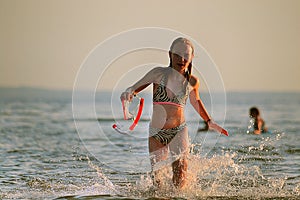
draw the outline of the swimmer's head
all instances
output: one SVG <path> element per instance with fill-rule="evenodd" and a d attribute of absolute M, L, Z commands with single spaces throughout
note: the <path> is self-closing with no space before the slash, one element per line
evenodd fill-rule
<path fill-rule="evenodd" d="M 258 108 L 254 107 L 252 107 L 251 109 L 250 107 L 249 113 L 250 117 L 255 118 L 260 115 Z"/>

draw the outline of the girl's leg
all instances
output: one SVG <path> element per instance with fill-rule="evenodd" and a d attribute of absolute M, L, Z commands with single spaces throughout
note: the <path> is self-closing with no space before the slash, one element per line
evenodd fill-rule
<path fill-rule="evenodd" d="M 173 174 L 173 182 L 176 187 L 182 188 L 186 185 L 187 169 L 187 159 L 189 152 L 189 147 L 188 128 L 186 127 L 178 133 L 177 134 L 172 140 L 169 145 L 170 150 L 172 155 L 172 159 L 174 159 L 173 164 L 172 162 Z"/>
<path fill-rule="evenodd" d="M 166 160 L 168 156 L 168 146 L 164 145 L 161 143 L 156 139 L 150 136 L 148 141 L 149 143 L 149 148 L 150 160 L 153 176 L 154 176 L 153 179 L 154 184 L 158 186 L 158 187 L 161 185 L 160 182 L 158 174 L 159 174 L 160 169 L 155 169 L 157 164 L 162 161 Z"/>

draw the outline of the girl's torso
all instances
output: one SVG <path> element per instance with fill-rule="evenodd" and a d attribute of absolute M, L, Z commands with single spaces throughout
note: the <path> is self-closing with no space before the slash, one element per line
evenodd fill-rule
<path fill-rule="evenodd" d="M 167 68 L 162 71 L 162 75 L 157 78 L 157 83 L 153 83 L 153 111 L 151 123 L 151 126 L 156 128 L 167 129 L 176 127 L 185 122 L 184 111 L 184 107 L 186 103 L 189 91 L 188 90 L 188 86 L 187 81 L 182 75 L 178 76 L 174 76 L 174 70 L 170 69 L 171 68 Z"/>

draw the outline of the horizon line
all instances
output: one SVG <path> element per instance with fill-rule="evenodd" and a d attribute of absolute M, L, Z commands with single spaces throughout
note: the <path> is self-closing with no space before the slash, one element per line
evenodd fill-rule
<path fill-rule="evenodd" d="M 9 89 L 14 90 L 23 89 L 51 91 L 56 92 L 61 92 L 65 91 L 72 92 L 73 90 L 74 89 L 58 88 L 41 87 L 33 86 L 0 86 L 1 91 L 2 90 L 4 89 L 11 90 Z M 232 89 L 230 90 L 225 90 L 225 93 L 261 93 L 265 92 L 270 93 L 300 93 L 300 90 L 264 90 L 266 89 L 260 90 L 254 90 L 244 89 L 246 90 L 238 89 Z M 98 92 L 111 92 L 114 90 L 106 89 L 99 89 L 95 91 Z M 81 89 L 78 91 L 83 92 L 91 92 L 91 90 L 87 89 Z M 200 90 L 201 93 L 212 93 L 207 90 Z M 216 92 L 214 93 L 224 92 L 222 91 L 213 91 L 213 93 Z M 146 90 L 143 92 L 148 93 L 150 92 Z M 114 91 L 123 91 L 118 89 Z"/>

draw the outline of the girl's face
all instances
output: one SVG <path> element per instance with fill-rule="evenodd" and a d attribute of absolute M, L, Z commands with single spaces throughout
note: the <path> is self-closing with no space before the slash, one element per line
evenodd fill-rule
<path fill-rule="evenodd" d="M 173 48 L 169 53 L 172 65 L 173 68 L 179 71 L 182 71 L 186 69 L 192 61 L 193 57 L 193 50 L 191 46 L 187 44 L 183 43 L 177 43 L 179 44 L 175 44 Z"/>

